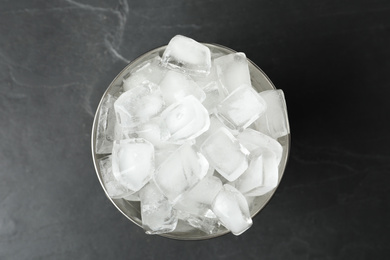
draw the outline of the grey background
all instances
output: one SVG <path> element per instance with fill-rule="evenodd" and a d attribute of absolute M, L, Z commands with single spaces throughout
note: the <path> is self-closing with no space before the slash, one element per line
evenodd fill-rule
<path fill-rule="evenodd" d="M 0 0 L 0 259 L 356 259 L 384 259 L 389 257 L 389 201 L 390 141 L 389 134 L 390 4 L 388 0 L 260 1 L 241 0 L 155 1 L 29 0 Z M 146 51 L 165 44 L 176 34 L 182 34 L 203 42 L 218 43 L 243 52 L 264 70 L 278 88 L 283 89 L 287 100 L 292 136 L 291 154 L 283 180 L 270 203 L 254 220 L 253 227 L 239 237 L 229 235 L 206 241 L 176 241 L 157 236 L 149 236 L 119 213 L 105 196 L 96 176 L 91 159 L 90 138 L 93 117 L 101 96 L 111 81 L 127 63 Z"/>

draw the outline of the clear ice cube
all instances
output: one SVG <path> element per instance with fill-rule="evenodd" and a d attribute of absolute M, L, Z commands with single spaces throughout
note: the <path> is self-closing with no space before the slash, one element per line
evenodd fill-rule
<path fill-rule="evenodd" d="M 226 96 L 231 93 L 242 85 L 246 85 L 251 86 L 250 73 L 249 74 L 248 62 L 246 57 L 244 53 L 240 52 L 226 55 L 215 59 L 214 61 L 221 86 Z"/>
<path fill-rule="evenodd" d="M 123 186 L 135 192 L 141 189 L 151 178 L 154 172 L 154 148 L 152 144 L 144 139 L 140 138 L 136 138 L 134 139 L 126 139 L 114 142 L 112 154 L 112 170 L 115 177 Z"/>
<path fill-rule="evenodd" d="M 252 153 L 260 148 L 263 150 L 269 150 L 275 153 L 277 160 L 278 164 L 280 162 L 282 155 L 283 149 L 280 143 L 271 137 L 260 132 L 252 129 L 247 128 L 237 136 L 238 139 L 243 146 L 248 149 L 248 151 Z"/>
<path fill-rule="evenodd" d="M 161 117 L 166 127 L 170 134 L 168 141 L 175 143 L 182 143 L 189 140 L 197 137 L 203 133 L 209 128 L 210 122 L 209 116 L 207 111 L 198 100 L 194 96 L 190 95 L 185 97 L 181 100 L 171 105 L 162 112 Z"/>
<path fill-rule="evenodd" d="M 279 179 L 278 163 L 277 158 L 274 152 L 268 150 L 262 151 L 260 149 L 259 154 L 261 154 L 263 166 L 262 175 L 262 183 L 258 186 L 249 191 L 245 191 L 245 196 L 261 196 L 271 191 L 277 187 Z M 254 176 L 254 173 L 250 173 L 250 175 Z M 242 178 L 247 178 L 246 176 Z M 252 180 L 255 182 L 256 180 Z"/>
<path fill-rule="evenodd" d="M 122 185 L 114 176 L 112 170 L 112 162 L 111 155 L 99 159 L 99 164 L 101 180 L 109 197 L 115 199 L 125 198 L 125 197 L 130 195 L 135 192 L 131 190 Z"/>
<path fill-rule="evenodd" d="M 166 69 L 160 65 L 162 59 L 158 56 L 153 58 L 142 63 L 131 71 L 129 77 L 123 80 L 123 88 L 125 92 L 140 85 L 145 82 L 151 82 L 158 85 L 161 80 L 166 72 Z"/>
<path fill-rule="evenodd" d="M 290 133 L 286 104 L 284 94 L 282 90 L 269 90 L 258 93 L 265 101 L 267 105 L 267 109 L 265 113 L 255 122 L 256 129 L 259 131 L 276 139 L 280 137 L 284 136 Z"/>
<path fill-rule="evenodd" d="M 184 97 L 189 95 L 193 95 L 195 97 L 201 102 L 206 98 L 206 94 L 190 77 L 184 74 L 171 70 L 166 73 L 164 77 L 161 81 L 159 85 L 162 92 L 165 103 L 168 106 L 175 102 L 179 101 Z"/>
<path fill-rule="evenodd" d="M 176 228 L 178 220 L 177 215 L 171 204 L 165 196 L 161 192 L 152 180 L 142 188 L 139 193 L 141 202 L 141 211 L 142 225 L 147 234 L 158 234 L 172 232 Z"/>
<path fill-rule="evenodd" d="M 168 45 L 163 54 L 162 59 L 162 64 L 171 68 L 187 73 L 191 75 L 202 75 L 206 76 L 210 72 L 211 64 L 211 56 L 209 48 L 202 44 L 197 42 L 194 40 L 185 36 L 177 35 L 171 39 Z"/>
<path fill-rule="evenodd" d="M 123 127 L 135 127 L 140 124 L 148 121 L 152 117 L 156 116 L 161 112 L 164 107 L 164 103 L 161 91 L 158 85 L 150 82 L 143 82 L 142 84 L 125 92 L 115 101 L 114 105 L 116 114 L 116 118 L 119 124 Z"/>
<path fill-rule="evenodd" d="M 201 146 L 201 151 L 203 155 L 207 158 L 211 166 L 215 168 L 223 177 L 230 181 L 234 181 L 247 169 L 248 165 L 247 156 L 249 155 L 249 151 L 239 143 L 237 139 L 225 128 L 220 128 L 211 135 L 205 140 Z"/>
<path fill-rule="evenodd" d="M 243 85 L 235 90 L 220 103 L 217 107 L 217 112 L 216 114 L 225 125 L 232 129 L 241 131 L 246 128 L 250 125 L 264 113 L 266 109 L 266 103 L 258 94 L 254 89 L 247 85 Z"/>
<path fill-rule="evenodd" d="M 220 224 L 218 219 L 213 212 L 209 209 L 203 214 L 199 215 L 200 214 L 193 214 L 181 209 L 175 209 L 177 210 L 178 218 L 184 221 L 189 225 L 202 231 L 208 234 L 215 234 L 219 230 Z"/>
<path fill-rule="evenodd" d="M 221 223 L 235 235 L 237 236 L 241 234 L 247 230 L 252 224 L 252 220 L 250 216 L 250 213 L 246 198 L 235 188 L 228 184 L 225 184 L 222 189 L 218 194 L 213 202 L 212 206 L 212 210 L 219 219 Z"/>
<path fill-rule="evenodd" d="M 97 127 L 96 136 L 96 154 L 106 154 L 111 153 L 114 139 L 115 139 L 115 127 L 116 121 L 114 107 L 114 103 L 116 100 L 116 98 L 108 93 L 103 99 L 100 108 Z"/>
<path fill-rule="evenodd" d="M 183 194 L 195 186 L 200 180 L 204 178 L 207 173 L 209 166 L 209 164 L 202 154 L 194 149 L 194 147 L 188 144 L 183 144 L 179 149 L 174 152 L 158 167 L 154 176 L 154 179 L 157 185 L 166 197 L 173 203 L 177 201 Z"/>

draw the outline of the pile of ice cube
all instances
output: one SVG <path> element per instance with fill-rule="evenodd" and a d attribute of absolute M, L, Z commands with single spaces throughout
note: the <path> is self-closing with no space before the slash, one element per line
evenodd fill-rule
<path fill-rule="evenodd" d="M 290 134 L 285 101 L 282 90 L 269 90 L 258 93 L 252 88 L 248 62 L 244 53 L 236 53 L 220 56 L 211 52 L 208 47 L 189 38 L 180 35 L 172 38 L 161 57 L 157 56 L 146 61 L 131 71 L 123 81 L 123 90 L 113 95 L 107 94 L 101 104 L 97 132 L 96 154 L 110 154 L 102 157 L 99 162 L 102 181 L 109 196 L 115 199 L 121 198 L 133 201 L 140 201 L 142 224 L 147 234 L 160 234 L 174 231 L 179 220 L 193 227 L 209 234 L 214 234 L 222 224 L 235 235 L 240 235 L 252 225 L 248 202 L 255 196 L 261 196 L 271 191 L 279 184 L 279 167 L 283 149 L 277 138 Z"/>

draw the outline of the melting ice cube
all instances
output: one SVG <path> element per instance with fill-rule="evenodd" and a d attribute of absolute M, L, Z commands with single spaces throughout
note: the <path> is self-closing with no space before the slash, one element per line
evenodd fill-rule
<path fill-rule="evenodd" d="M 140 191 L 141 209 L 142 225 L 145 230 L 147 234 L 156 234 L 167 233 L 173 231 L 176 227 L 178 220 L 177 215 L 171 204 L 165 196 L 161 192 L 154 183 L 153 180 L 147 184 Z"/>
<path fill-rule="evenodd" d="M 158 85 L 156 85 L 150 82 L 143 82 L 142 84 L 124 93 L 118 98 L 114 104 L 116 114 L 116 118 L 119 124 L 123 127 L 134 127 L 149 120 L 149 118 L 155 116 L 161 112 L 164 106 L 164 102 L 163 100 L 161 91 Z"/>
<path fill-rule="evenodd" d="M 244 53 L 235 53 L 227 55 L 218 58 L 214 60 L 214 62 L 221 85 L 226 96 L 231 93 L 238 88 L 243 85 L 251 86 L 250 73 L 249 74 L 248 62 L 246 57 Z"/>
<path fill-rule="evenodd" d="M 229 128 L 238 130 L 242 130 L 246 128 L 262 115 L 266 109 L 266 104 L 264 100 L 260 97 L 254 89 L 247 85 L 243 85 L 235 90 L 220 103 L 217 107 L 217 115 Z"/>
<path fill-rule="evenodd" d="M 219 219 L 224 226 L 228 229 L 235 235 L 239 235 L 246 231 L 252 224 L 252 220 L 250 216 L 249 208 L 245 197 L 236 189 L 229 184 L 225 184 L 222 189 L 218 194 L 215 199 L 212 205 L 212 209 L 215 214 Z"/>
<path fill-rule="evenodd" d="M 206 76 L 210 72 L 211 64 L 211 56 L 209 48 L 204 45 L 199 43 L 194 40 L 180 35 L 178 35 L 172 38 L 164 52 L 162 58 L 162 64 L 171 68 L 180 70 L 191 75 L 202 75 Z"/>
<path fill-rule="evenodd" d="M 140 138 L 135 139 L 126 139 L 114 142 L 112 154 L 112 170 L 115 177 L 122 185 L 134 192 L 140 190 L 151 178 L 154 171 L 154 148 L 152 144 L 144 139 Z"/>
<path fill-rule="evenodd" d="M 234 181 L 247 169 L 248 165 L 247 156 L 249 155 L 249 151 L 239 143 L 235 137 L 225 128 L 220 128 L 205 140 L 201 146 L 201 151 L 208 160 L 211 165 L 225 178 L 230 181 Z"/>
<path fill-rule="evenodd" d="M 209 116 L 207 111 L 202 105 L 194 96 L 190 95 L 175 103 L 171 105 L 162 112 L 161 117 L 165 124 L 170 134 L 169 142 L 182 143 L 190 139 L 193 139 L 205 132 L 209 128 L 210 122 Z"/>
<path fill-rule="evenodd" d="M 151 82 L 158 85 L 162 78 L 166 72 L 166 69 L 160 65 L 162 59 L 158 56 L 153 58 L 142 63 L 131 71 L 129 77 L 123 80 L 123 88 L 125 92 L 140 85 L 145 82 Z"/>
<path fill-rule="evenodd" d="M 190 77 L 184 74 L 174 71 L 168 71 L 164 77 L 161 81 L 159 85 L 162 92 L 164 100 L 167 106 L 180 100 L 184 97 L 189 95 L 193 95 L 195 97 L 201 102 L 206 98 L 206 94 Z"/>
<path fill-rule="evenodd" d="M 256 128 L 259 131 L 276 139 L 280 137 L 284 136 L 290 133 L 286 104 L 283 91 L 281 90 L 269 90 L 258 93 L 265 101 L 267 105 L 267 109 L 265 113 L 255 122 Z"/>
<path fill-rule="evenodd" d="M 209 164 L 202 154 L 196 151 L 193 146 L 184 143 L 180 148 L 171 154 L 157 169 L 154 178 L 156 184 L 167 198 L 173 202 L 177 201 L 183 193 L 188 191 L 196 185 L 207 173 L 209 166 Z"/>

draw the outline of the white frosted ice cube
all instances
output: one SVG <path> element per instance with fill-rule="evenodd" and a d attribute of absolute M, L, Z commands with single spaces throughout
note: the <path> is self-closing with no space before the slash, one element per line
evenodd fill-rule
<path fill-rule="evenodd" d="M 201 151 L 203 155 L 207 158 L 211 166 L 215 168 L 223 177 L 230 181 L 234 181 L 247 169 L 248 165 L 247 156 L 249 155 L 249 151 L 239 143 L 237 139 L 225 128 L 220 128 L 211 135 L 205 140 L 201 146 Z"/>
<path fill-rule="evenodd" d="M 269 90 L 258 93 L 265 101 L 267 105 L 267 109 L 265 113 L 255 122 L 256 128 L 259 131 L 276 139 L 280 137 L 284 136 L 290 133 L 286 104 L 284 94 L 282 90 Z"/>
<path fill-rule="evenodd" d="M 251 153 L 256 150 L 260 148 L 263 150 L 269 150 L 275 153 L 277 160 L 278 164 L 280 162 L 282 155 L 283 149 L 280 143 L 274 139 L 269 136 L 255 130 L 247 128 L 237 136 L 237 138 L 244 147 L 248 149 Z"/>
<path fill-rule="evenodd" d="M 153 181 L 152 181 L 147 184 L 140 190 L 141 210 L 142 225 L 145 230 L 147 234 L 156 234 L 167 233 L 172 231 L 176 228 L 178 220 L 177 215 L 171 204 L 165 196 L 161 192 L 157 187 Z"/>
<path fill-rule="evenodd" d="M 150 82 L 143 82 L 142 84 L 124 93 L 115 101 L 114 105 L 116 114 L 116 118 L 119 124 L 123 127 L 134 127 L 149 120 L 150 118 L 155 116 L 159 114 L 164 107 L 164 103 L 161 91 L 158 85 Z"/>
<path fill-rule="evenodd" d="M 157 118 L 154 118 L 136 128 L 138 129 L 135 131 L 139 138 L 143 138 L 153 144 L 156 149 L 165 146 L 163 145 L 167 145 L 167 141 L 170 136 L 170 134 L 168 130 L 161 124 L 161 119 Z"/>
<path fill-rule="evenodd" d="M 115 138 L 115 127 L 116 121 L 114 107 L 114 103 L 116 99 L 113 95 L 107 94 L 103 99 L 100 108 L 97 127 L 96 136 L 96 154 L 106 154 L 111 153 L 113 142 Z"/>
<path fill-rule="evenodd" d="M 263 159 L 262 154 L 260 154 L 251 158 L 248 169 L 233 183 L 234 187 L 238 189 L 241 193 L 245 195 L 248 192 L 258 187 L 263 186 Z"/>
<path fill-rule="evenodd" d="M 123 186 L 135 192 L 141 189 L 151 178 L 154 171 L 154 148 L 152 144 L 144 139 L 140 138 L 135 139 L 126 139 L 114 142 L 112 154 L 112 170 L 115 177 Z"/>
<path fill-rule="evenodd" d="M 205 132 L 201 135 L 196 138 L 196 146 L 200 149 L 205 140 L 215 132 L 221 128 L 224 128 L 228 130 L 224 124 L 213 114 L 211 114 L 210 117 L 210 125 L 207 131 Z"/>
<path fill-rule="evenodd" d="M 247 196 L 260 196 L 265 194 L 271 191 L 277 187 L 279 179 L 278 163 L 277 158 L 274 152 L 267 150 L 263 151 L 259 151 L 259 154 L 261 154 L 263 166 L 262 175 L 262 182 L 259 186 L 252 189 L 243 193 Z M 253 177 L 254 172 L 248 174 Z M 248 178 L 246 177 L 243 173 L 243 178 Z M 254 182 L 258 181 L 258 179 L 255 179 Z"/>
<path fill-rule="evenodd" d="M 220 103 L 217 107 L 217 115 L 223 123 L 229 127 L 229 128 L 241 131 L 246 128 L 262 115 L 266 109 L 266 104 L 264 100 L 260 97 L 254 89 L 247 85 L 243 85 L 235 90 Z"/>
<path fill-rule="evenodd" d="M 220 179 L 214 176 L 210 176 L 204 178 L 198 183 L 190 190 L 182 196 L 179 202 L 179 203 L 183 203 L 186 204 L 186 201 L 192 201 L 198 204 L 204 204 L 210 206 L 215 197 L 218 193 L 222 187 L 222 183 Z"/>
<path fill-rule="evenodd" d="M 168 141 L 175 143 L 182 143 L 188 140 L 193 139 L 197 137 L 203 133 L 209 128 L 210 122 L 209 116 L 207 111 L 198 100 L 194 96 L 190 95 L 185 97 L 181 100 L 171 105 L 162 112 L 161 117 L 164 123 L 170 134 Z"/>
<path fill-rule="evenodd" d="M 112 162 L 111 155 L 99 159 L 99 164 L 101 180 L 109 197 L 113 198 L 114 199 L 124 198 L 128 196 L 135 192 L 131 190 L 122 185 L 114 176 L 112 170 Z"/>
<path fill-rule="evenodd" d="M 225 184 L 222 189 L 218 194 L 212 204 L 212 209 L 215 214 L 219 219 L 221 223 L 235 235 L 239 235 L 246 231 L 252 224 L 252 218 L 251 220 L 249 209 L 246 198 L 236 189 L 229 184 Z"/>
<path fill-rule="evenodd" d="M 203 90 L 206 94 L 206 97 L 202 104 L 208 110 L 209 114 L 213 113 L 215 108 L 222 100 L 224 96 L 221 94 L 219 86 L 217 82 L 212 82 L 206 86 Z"/>
<path fill-rule="evenodd" d="M 214 64 L 216 68 L 220 83 L 225 95 L 228 95 L 242 85 L 246 85 L 251 86 L 250 73 L 249 74 L 248 62 L 246 57 L 244 53 L 240 52 L 241 53 L 235 53 L 226 55 L 215 59 Z"/>
<path fill-rule="evenodd" d="M 177 35 L 171 39 L 168 45 L 163 54 L 162 59 L 162 64 L 171 68 L 176 69 L 191 75 L 202 75 L 206 76 L 210 72 L 211 64 L 211 56 L 209 48 L 204 45 L 199 43 L 192 39 L 181 35 Z"/>
<path fill-rule="evenodd" d="M 160 65 L 162 59 L 158 56 L 153 58 L 142 63 L 131 71 L 129 77 L 123 80 L 123 87 L 124 91 L 127 91 L 142 84 L 143 83 L 148 81 L 158 85 L 162 78 L 166 72 L 166 69 Z"/>
<path fill-rule="evenodd" d="M 159 85 L 162 92 L 165 103 L 168 106 L 175 102 L 180 101 L 184 97 L 189 95 L 193 95 L 195 97 L 201 102 L 206 98 L 206 94 L 190 77 L 184 74 L 171 70 L 166 73 L 164 77 L 161 81 Z"/>
<path fill-rule="evenodd" d="M 171 154 L 157 169 L 154 178 L 156 184 L 167 198 L 172 202 L 176 202 L 184 192 L 186 192 L 196 185 L 207 173 L 209 166 L 209 164 L 202 154 L 194 149 L 194 147 L 184 143 L 180 148 Z"/>

